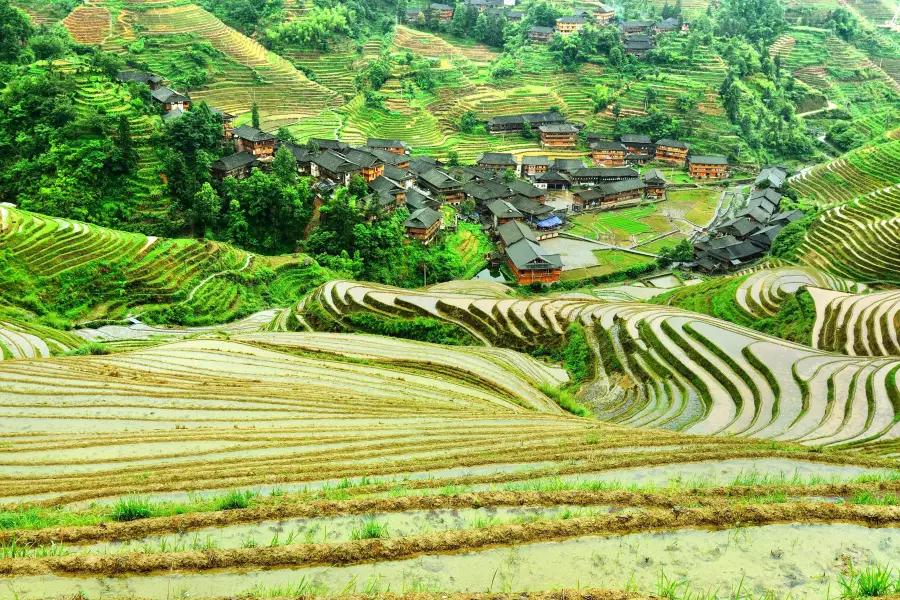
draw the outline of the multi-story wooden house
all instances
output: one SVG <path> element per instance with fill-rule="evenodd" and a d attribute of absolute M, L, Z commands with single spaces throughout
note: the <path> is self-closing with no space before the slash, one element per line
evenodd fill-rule
<path fill-rule="evenodd" d="M 554 33 L 554 29 L 552 27 L 534 26 L 529 31 L 528 36 L 530 41 L 541 43 L 548 43 L 551 39 Z"/>
<path fill-rule="evenodd" d="M 728 163 L 726 158 L 721 156 L 698 156 L 692 155 L 688 157 L 688 163 L 689 173 L 692 178 L 699 179 L 722 179 L 728 177 Z"/>
<path fill-rule="evenodd" d="M 614 9 L 601 3 L 600 5 L 595 7 L 593 11 L 593 18 L 598 26 L 602 26 L 611 23 L 615 18 L 615 13 Z"/>
<path fill-rule="evenodd" d="M 652 157 L 655 151 L 655 147 L 649 135 L 635 134 L 621 134 L 620 141 L 626 148 L 629 154 L 640 155 L 647 155 Z"/>
<path fill-rule="evenodd" d="M 556 149 L 568 149 L 575 148 L 577 141 L 577 135 L 579 130 L 573 125 L 566 123 L 561 124 L 555 124 L 543 125 L 539 127 L 541 143 L 542 147 Z"/>
<path fill-rule="evenodd" d="M 495 229 L 502 225 L 511 221 L 520 220 L 523 218 L 523 214 L 514 206 L 506 200 L 495 200 L 486 206 L 491 217 L 493 226 Z"/>
<path fill-rule="evenodd" d="M 590 167 L 576 170 L 572 172 L 570 176 L 573 184 L 585 186 L 596 185 L 626 180 L 639 180 L 639 174 L 637 170 L 629 167 Z"/>
<path fill-rule="evenodd" d="M 516 115 L 510 115 L 493 117 L 487 121 L 488 131 L 493 134 L 521 132 L 524 126 L 524 122 L 528 121 L 530 125 L 533 129 L 544 125 L 565 123 L 565 119 L 559 112 L 547 112 L 543 113 L 527 113 Z"/>
<path fill-rule="evenodd" d="M 155 102 L 163 106 L 164 112 L 169 112 L 176 109 L 185 110 L 189 109 L 191 105 L 191 101 L 189 96 L 181 94 L 167 87 L 161 86 L 151 91 L 151 99 Z"/>
<path fill-rule="evenodd" d="M 609 141 L 596 141 L 590 144 L 592 162 L 597 165 L 611 167 L 619 167 L 624 166 L 625 162 L 626 148 L 622 143 Z"/>
<path fill-rule="evenodd" d="M 235 140 L 236 148 L 239 152 L 247 152 L 258 158 L 273 157 L 276 138 L 272 135 L 253 127 L 247 125 L 243 125 L 232 130 L 232 136 Z"/>
<path fill-rule="evenodd" d="M 520 284 L 529 284 L 537 282 L 549 284 L 559 281 L 562 271 L 562 261 L 559 255 L 547 253 L 537 242 L 524 238 L 505 248 L 506 261 L 508 266 Z"/>
<path fill-rule="evenodd" d="M 368 138 L 366 145 L 368 148 L 384 150 L 401 155 L 410 155 L 411 149 L 405 142 L 398 140 L 372 138 Z"/>
<path fill-rule="evenodd" d="M 430 7 L 432 18 L 436 18 L 442 21 L 449 21 L 452 19 L 454 12 L 453 6 L 440 3 L 431 3 Z"/>
<path fill-rule="evenodd" d="M 581 31 L 587 22 L 585 18 L 581 16 L 565 16 L 556 19 L 556 31 L 562 35 L 565 36 Z"/>
<path fill-rule="evenodd" d="M 221 181 L 227 177 L 231 177 L 237 179 L 242 179 L 250 175 L 252 169 L 261 166 L 256 157 L 247 152 L 239 152 L 234 154 L 224 157 L 212 163 L 210 167 L 210 173 L 216 180 Z"/>
<path fill-rule="evenodd" d="M 643 173 L 643 180 L 646 186 L 645 193 L 647 198 L 659 200 L 664 199 L 666 195 L 665 190 L 666 190 L 667 182 L 662 172 L 657 169 L 649 169 Z"/>
<path fill-rule="evenodd" d="M 655 144 L 655 156 L 656 160 L 672 165 L 683 166 L 687 160 L 687 156 L 690 146 L 688 143 L 672 139 L 660 139 Z"/>
<path fill-rule="evenodd" d="M 444 202 L 455 206 L 464 200 L 463 183 L 442 170 L 437 168 L 432 168 L 420 174 L 417 178 L 418 182 L 435 198 L 443 198 Z"/>
<path fill-rule="evenodd" d="M 520 166 L 513 155 L 508 153 L 498 153 L 488 152 L 478 156 L 476 160 L 476 166 L 480 168 L 496 172 L 503 172 L 509 169 L 513 171 L 518 177 L 520 174 Z"/>
<path fill-rule="evenodd" d="M 549 165 L 549 159 L 545 156 L 523 156 L 521 162 L 522 177 L 523 176 L 533 177 L 541 173 L 547 172 Z"/>
<path fill-rule="evenodd" d="M 403 224 L 408 237 L 422 241 L 426 245 L 433 241 L 440 228 L 441 222 L 441 215 L 438 211 L 426 207 L 415 210 Z"/>

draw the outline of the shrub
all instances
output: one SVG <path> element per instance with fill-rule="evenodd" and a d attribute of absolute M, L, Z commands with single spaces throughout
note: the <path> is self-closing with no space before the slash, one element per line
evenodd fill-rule
<path fill-rule="evenodd" d="M 552 399 L 562 408 L 568 412 L 580 417 L 589 418 L 593 418 L 593 413 L 586 407 L 578 402 L 573 395 L 566 391 L 548 384 L 540 384 L 539 390 Z"/>
<path fill-rule="evenodd" d="M 67 356 L 76 356 L 99 355 L 106 355 L 110 353 L 110 351 L 104 344 L 97 342 L 88 342 L 88 343 L 80 347 L 66 353 Z"/>

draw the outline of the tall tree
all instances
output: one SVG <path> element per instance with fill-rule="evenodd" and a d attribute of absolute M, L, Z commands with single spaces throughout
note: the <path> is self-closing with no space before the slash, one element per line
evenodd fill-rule
<path fill-rule="evenodd" d="M 292 153 L 285 145 L 282 145 L 275 154 L 272 166 L 272 171 L 275 176 L 283 185 L 290 186 L 296 185 L 297 179 L 296 162 Z"/>
<path fill-rule="evenodd" d="M 259 129 L 260 125 L 260 118 L 258 104 L 254 101 L 251 108 L 251 121 L 252 127 Z"/>
<path fill-rule="evenodd" d="M 117 131 L 116 144 L 122 156 L 122 159 L 128 171 L 130 171 L 136 166 L 137 160 L 137 154 L 134 148 L 131 130 L 130 122 L 127 116 L 123 114 L 119 116 Z"/>

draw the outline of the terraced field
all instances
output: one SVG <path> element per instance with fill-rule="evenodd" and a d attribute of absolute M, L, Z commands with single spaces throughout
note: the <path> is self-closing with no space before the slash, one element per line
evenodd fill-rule
<path fill-rule="evenodd" d="M 111 27 L 111 19 L 109 11 L 105 7 L 77 6 L 62 22 L 74 40 L 83 44 L 100 45 L 110 33 Z"/>
<path fill-rule="evenodd" d="M 820 206 L 826 206 L 882 190 L 900 182 L 900 141 L 888 141 L 884 143 L 866 146 L 851 152 L 833 161 L 818 166 L 791 178 L 790 183 L 805 198 Z"/>
<path fill-rule="evenodd" d="M 872 361 L 825 353 L 790 343 L 713 318 L 665 306 L 563 298 L 552 300 L 497 299 L 478 295 L 407 291 L 335 280 L 321 287 L 297 308 L 299 323 L 313 329 L 334 330 L 353 328 L 346 316 L 359 311 L 397 317 L 429 316 L 465 328 L 478 339 L 501 346 L 525 349 L 563 344 L 572 323 L 587 328 L 594 353 L 601 358 L 596 379 L 581 394 L 598 416 L 615 423 L 641 427 L 658 427 L 702 434 L 723 434 L 797 441 L 809 445 L 859 446 L 880 438 L 893 439 L 900 431 L 895 425 L 898 362 L 893 360 Z"/>
<path fill-rule="evenodd" d="M 228 59 L 230 65 L 215 73 L 212 83 L 190 93 L 195 100 L 206 100 L 212 106 L 234 114 L 248 113 L 252 104 L 257 101 L 265 127 L 297 122 L 300 118 L 315 115 L 327 107 L 340 105 L 341 101 L 333 91 L 309 80 L 288 61 L 264 48 L 257 42 L 228 27 L 210 13 L 193 4 L 186 4 L 177 6 L 136 10 L 129 13 L 133 23 L 139 27 L 141 36 L 167 36 L 188 34 L 208 42 Z"/>
<path fill-rule="evenodd" d="M 129 314 L 139 314 L 177 305 L 201 322 L 221 323 L 247 314 L 247 308 L 259 300 L 248 283 L 232 275 L 265 266 L 275 269 L 278 277 L 270 289 L 289 298 L 294 285 L 306 285 L 305 279 L 318 267 L 302 267 L 303 259 L 280 257 L 267 258 L 257 257 L 229 245 L 208 241 L 158 238 L 112 230 L 80 222 L 43 216 L 0 205 L 0 250 L 8 252 L 9 264 L 15 269 L 8 277 L 26 277 L 30 281 L 28 293 L 37 294 L 45 302 L 67 306 L 67 317 L 73 319 L 120 319 Z M 93 295 L 79 287 L 68 289 L 65 283 L 74 277 L 95 277 Z M 16 305 L 20 298 L 15 297 L 17 288 L 13 287 L 13 297 L 0 293 L 9 303 Z M 21 283 L 14 278 L 4 284 Z"/>
<path fill-rule="evenodd" d="M 853 356 L 900 356 L 900 345 L 898 341 L 900 301 L 900 294 L 896 291 L 886 291 L 863 295 L 826 290 L 811 290 L 816 305 L 817 317 L 813 334 L 813 342 L 816 347 L 828 350 L 844 352 Z"/>
<path fill-rule="evenodd" d="M 779 311 L 786 296 L 801 289 L 815 288 L 822 291 L 842 293 L 860 294 L 867 291 L 866 285 L 839 278 L 810 267 L 783 267 L 772 269 L 763 268 L 755 271 L 743 280 L 736 288 L 736 303 L 748 314 L 758 318 L 763 318 L 774 315 Z"/>
<path fill-rule="evenodd" d="M 568 383 L 565 370 L 515 351 L 493 347 L 456 348 L 362 335 L 256 332 L 221 339 L 195 339 L 106 356 L 29 359 L 0 362 L 0 501 L 6 504 L 0 531 L 6 553 L 0 556 L 1 593 L 24 600 L 71 595 L 156 598 L 295 595 L 399 590 L 433 593 L 599 587 L 589 598 L 637 598 L 614 590 L 655 592 L 661 572 L 696 591 L 732 585 L 760 591 L 804 590 L 816 594 L 840 575 L 838 555 L 853 543 L 872 550 L 856 566 L 893 559 L 892 547 L 881 542 L 900 522 L 893 506 L 861 505 L 862 498 L 888 498 L 900 485 L 888 459 L 892 447 L 811 453 L 794 443 L 707 436 L 618 425 L 569 416 L 545 393 Z M 524 314 L 542 318 L 547 329 L 573 318 L 602 333 L 601 307 L 629 306 L 587 301 L 518 301 L 499 283 L 452 282 L 394 299 L 394 306 L 462 305 L 467 296 L 482 309 L 526 302 Z M 388 290 L 368 290 L 339 281 L 324 288 L 387 309 Z M 778 554 L 793 578 L 773 577 L 768 557 L 789 537 L 817 550 Z M 718 568 L 701 569 L 662 550 L 673 543 L 691 548 L 690 556 L 710 555 Z M 747 553 L 737 573 L 731 559 L 714 558 L 735 542 Z M 822 499 L 847 496 L 846 504 Z"/>

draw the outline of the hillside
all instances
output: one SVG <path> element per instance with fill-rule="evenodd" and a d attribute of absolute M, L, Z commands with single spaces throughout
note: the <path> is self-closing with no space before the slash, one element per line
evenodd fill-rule
<path fill-rule="evenodd" d="M 158 238 L 108 229 L 76 221 L 48 217 L 0 205 L 0 299 L 6 304 L 65 322 L 121 320 L 128 316 L 138 316 L 147 322 L 204 325 L 224 323 L 273 306 L 285 306 L 328 276 L 311 260 L 302 256 L 263 257 L 252 254 L 229 245 L 207 240 Z"/>

